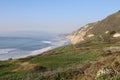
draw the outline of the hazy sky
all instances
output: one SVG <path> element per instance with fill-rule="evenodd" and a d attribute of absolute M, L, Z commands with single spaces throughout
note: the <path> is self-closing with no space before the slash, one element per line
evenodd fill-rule
<path fill-rule="evenodd" d="M 113 13 L 119 10 L 120 8 L 120 1 L 118 0 L 0 0 L 0 33 L 7 33 L 17 31 L 40 31 L 59 32 L 70 32 L 88 23 L 100 20 Z"/>

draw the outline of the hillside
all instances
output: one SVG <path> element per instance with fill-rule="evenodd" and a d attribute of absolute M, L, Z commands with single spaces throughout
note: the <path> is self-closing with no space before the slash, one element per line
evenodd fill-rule
<path fill-rule="evenodd" d="M 103 20 L 95 23 L 90 23 L 69 35 L 66 37 L 71 40 L 72 44 L 71 44 L 64 46 L 45 52 L 42 54 L 34 56 L 30 56 L 25 58 L 16 59 L 12 60 L 0 61 L 0 80 L 120 80 L 120 34 L 119 36 L 120 28 L 120 22 L 119 24 L 120 16 L 120 11 L 116 13 L 109 16 Z"/>
<path fill-rule="evenodd" d="M 115 32 L 116 34 L 113 35 L 113 37 L 120 37 L 120 11 L 119 11 L 115 13 L 100 21 L 93 23 L 88 24 L 84 26 L 78 30 L 67 36 L 67 38 L 71 40 L 71 43 L 76 44 L 85 40 L 92 37 L 97 36 L 101 36 L 106 34 L 109 33 Z"/>
<path fill-rule="evenodd" d="M 0 61 L 0 80 L 119 80 L 120 78 L 120 48 L 120 44 L 116 43 L 83 43 L 80 47 L 79 45 L 79 49 L 76 49 L 71 45 L 64 46 L 44 53 L 40 55 L 33 56 L 25 58 L 18 59 L 14 60 Z"/>

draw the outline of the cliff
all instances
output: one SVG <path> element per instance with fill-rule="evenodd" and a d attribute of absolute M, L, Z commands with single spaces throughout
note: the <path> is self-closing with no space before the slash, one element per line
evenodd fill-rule
<path fill-rule="evenodd" d="M 76 31 L 75 31 L 66 37 L 71 41 L 72 44 L 76 44 L 81 42 L 87 39 L 92 37 L 106 35 L 106 34 L 114 32 L 114 35 L 111 37 L 117 38 L 115 37 L 120 37 L 120 11 L 117 12 L 111 15 L 100 21 L 93 23 L 88 24 L 82 27 Z"/>

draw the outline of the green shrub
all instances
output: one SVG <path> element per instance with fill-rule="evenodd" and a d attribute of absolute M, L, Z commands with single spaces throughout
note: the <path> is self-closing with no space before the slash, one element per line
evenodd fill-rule
<path fill-rule="evenodd" d="M 62 78 L 59 80 L 68 80 L 70 79 Z"/>
<path fill-rule="evenodd" d="M 120 63 L 118 61 L 114 61 L 116 62 L 114 63 L 116 67 L 120 65 Z"/>
<path fill-rule="evenodd" d="M 120 74 L 117 75 L 110 79 L 113 80 L 120 80 Z"/>
<path fill-rule="evenodd" d="M 116 32 L 117 31 L 112 31 L 111 30 L 110 35 L 114 35 Z"/>

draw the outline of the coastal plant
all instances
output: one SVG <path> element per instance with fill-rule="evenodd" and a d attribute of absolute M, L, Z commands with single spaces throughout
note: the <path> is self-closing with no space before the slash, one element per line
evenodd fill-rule
<path fill-rule="evenodd" d="M 63 77 L 59 80 L 69 80 L 71 79 L 67 79 Z"/>
<path fill-rule="evenodd" d="M 119 74 L 115 76 L 110 79 L 111 80 L 120 80 L 120 74 Z"/>
<path fill-rule="evenodd" d="M 103 80 L 101 79 L 105 80 L 107 79 L 107 80 L 111 78 L 115 73 L 113 69 L 109 67 L 105 67 L 101 69 L 97 72 L 96 79 L 99 80 Z"/>

